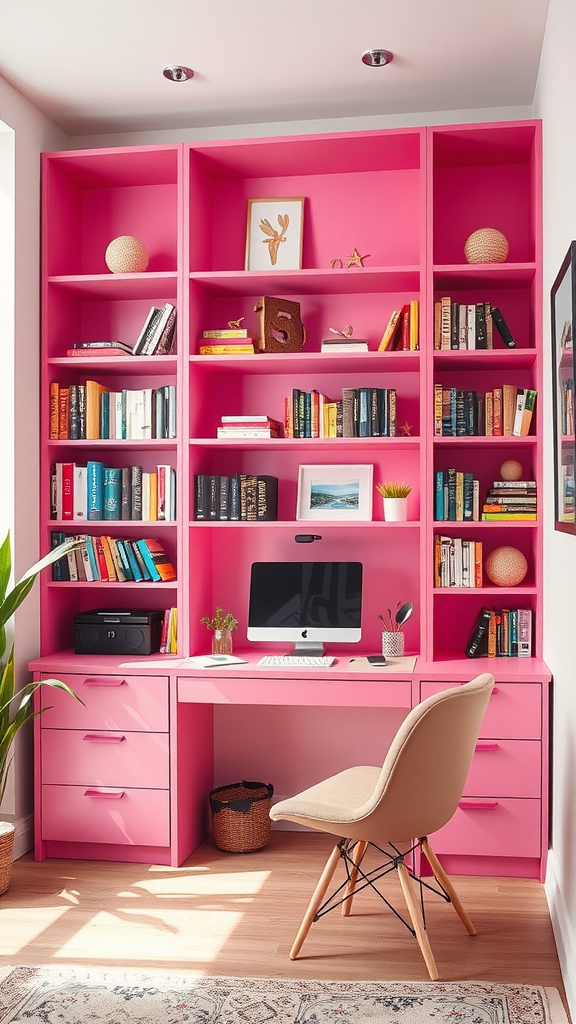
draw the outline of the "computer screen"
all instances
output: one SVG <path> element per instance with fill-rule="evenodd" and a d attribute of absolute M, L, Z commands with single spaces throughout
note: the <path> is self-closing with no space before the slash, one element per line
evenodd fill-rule
<path fill-rule="evenodd" d="M 257 562 L 252 564 L 251 571 L 247 639 L 258 642 L 292 642 L 296 644 L 295 651 L 308 652 L 322 650 L 324 643 L 355 643 L 361 639 L 361 624 L 363 567 L 361 562 Z"/>

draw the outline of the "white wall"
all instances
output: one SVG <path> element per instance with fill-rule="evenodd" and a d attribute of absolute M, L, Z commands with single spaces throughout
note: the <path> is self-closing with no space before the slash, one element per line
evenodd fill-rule
<path fill-rule="evenodd" d="M 16 579 L 38 558 L 38 464 L 39 348 L 39 235 L 40 169 L 39 154 L 44 150 L 68 148 L 68 137 L 0 77 L 0 120 L 14 132 L 14 207 L 15 235 L 13 300 L 3 314 L 13 326 L 13 358 L 2 345 L 1 356 L 2 387 L 8 404 L 13 405 L 12 429 L 3 426 L 0 465 L 3 479 L 14 480 L 13 497 L 9 487 L 3 490 L 3 527 L 10 525 L 12 532 L 15 573 Z M 30 746 L 21 742 L 16 745 L 14 774 L 3 808 L 3 815 L 16 821 L 17 829 L 15 851 L 19 855 L 32 847 L 31 816 L 32 806 Z M 15 634 L 17 670 L 23 684 L 28 678 L 26 663 L 38 653 L 38 617 L 37 594 L 34 590 L 16 617 Z M 2 302 L 10 303 L 3 289 Z"/>
<path fill-rule="evenodd" d="M 544 489 L 545 541 L 544 657 L 553 674 L 553 803 L 552 846 L 546 889 L 572 1017 L 576 1019 L 576 580 L 576 537 L 555 531 L 553 501 L 553 448 L 551 394 L 551 353 L 549 297 L 550 288 L 571 240 L 576 239 L 576 106 L 573 78 L 574 42 L 576 35 L 576 5 L 573 0 L 551 0 L 535 99 L 535 116 L 543 118 L 544 184 L 544 332 L 546 371 L 544 394 L 546 434 L 545 441 L 545 485 Z"/>

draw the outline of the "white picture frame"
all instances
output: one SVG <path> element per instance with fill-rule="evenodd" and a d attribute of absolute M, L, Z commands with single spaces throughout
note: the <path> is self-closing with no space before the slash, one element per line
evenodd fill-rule
<path fill-rule="evenodd" d="M 304 197 L 292 197 L 288 198 L 248 199 L 245 269 L 255 271 L 281 271 L 302 269 L 302 250 Z"/>
<path fill-rule="evenodd" d="M 362 465 L 300 465 L 299 469 L 296 516 L 297 521 L 331 520 L 336 521 L 372 521 L 373 487 L 373 464 Z"/>

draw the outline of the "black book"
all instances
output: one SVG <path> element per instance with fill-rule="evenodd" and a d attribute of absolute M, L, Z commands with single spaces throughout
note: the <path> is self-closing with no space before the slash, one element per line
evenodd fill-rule
<path fill-rule="evenodd" d="M 476 341 L 476 349 L 487 349 L 486 311 L 485 310 L 485 302 L 479 302 L 475 304 L 475 319 Z"/>
<path fill-rule="evenodd" d="M 208 514 L 207 518 L 214 521 L 220 519 L 220 483 L 219 476 L 212 474 L 208 476 Z"/>
<path fill-rule="evenodd" d="M 228 521 L 230 517 L 229 514 L 230 490 L 230 477 L 226 476 L 219 476 L 219 517 L 221 521 Z"/>
<path fill-rule="evenodd" d="M 265 475 L 257 477 L 256 489 L 257 515 L 257 520 L 275 521 L 278 517 L 278 478 L 274 476 Z"/>
<path fill-rule="evenodd" d="M 467 428 L 467 422 L 465 402 L 465 392 L 459 389 L 456 392 L 455 402 L 456 404 L 456 436 L 464 436 L 468 433 Z"/>
<path fill-rule="evenodd" d="M 197 474 L 194 479 L 195 487 L 195 500 L 194 519 L 201 521 L 208 519 L 208 503 L 209 477 L 205 474 Z"/>
<path fill-rule="evenodd" d="M 465 655 L 470 658 L 474 658 L 486 656 L 487 652 L 488 632 L 488 628 L 490 620 L 490 609 L 482 608 L 479 614 L 472 630 L 465 649 Z"/>
<path fill-rule="evenodd" d="M 503 316 L 498 307 L 493 307 L 491 310 L 491 317 L 505 345 L 510 348 L 516 347 L 516 344 Z"/>
<path fill-rule="evenodd" d="M 451 301 L 450 306 L 450 349 L 455 350 L 459 350 L 459 304 L 455 301 Z"/>
<path fill-rule="evenodd" d="M 79 397 L 78 393 L 79 385 L 70 385 L 69 392 L 69 439 L 81 439 L 80 429 L 79 408 Z"/>
<path fill-rule="evenodd" d="M 53 581 L 62 582 L 68 582 L 70 578 L 69 564 L 67 556 L 64 556 L 52 564 L 52 577 Z M 51 536 L 51 547 L 54 548 L 65 541 L 66 537 L 64 533 L 59 531 L 52 531 Z"/>
<path fill-rule="evenodd" d="M 229 519 L 232 521 L 239 521 L 241 517 L 240 516 L 240 479 L 238 475 L 236 475 L 231 478 L 230 483 L 229 508 Z"/>

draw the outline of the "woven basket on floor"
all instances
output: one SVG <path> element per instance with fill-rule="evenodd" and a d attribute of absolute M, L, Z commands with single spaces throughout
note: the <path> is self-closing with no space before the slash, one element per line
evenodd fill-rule
<path fill-rule="evenodd" d="M 212 815 L 212 828 L 214 840 L 219 849 L 229 852 L 250 852 L 263 848 L 269 841 L 271 829 L 271 822 L 269 814 L 274 787 L 270 784 L 246 781 L 213 789 L 210 794 L 210 804 Z"/>
<path fill-rule="evenodd" d="M 12 868 L 12 859 L 15 829 L 14 825 L 8 822 L 0 822 L 0 894 L 6 892 L 9 887 Z"/>

